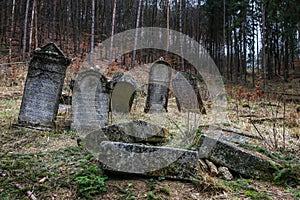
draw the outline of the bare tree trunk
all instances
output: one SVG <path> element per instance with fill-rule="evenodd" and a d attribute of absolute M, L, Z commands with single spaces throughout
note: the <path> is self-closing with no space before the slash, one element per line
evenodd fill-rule
<path fill-rule="evenodd" d="M 179 27 L 180 31 L 179 29 L 180 33 L 180 46 L 181 60 L 182 70 L 185 71 L 185 67 L 183 55 L 183 40 L 182 25 L 182 0 L 180 0 L 180 4 L 179 7 L 180 5 L 179 12 L 180 12 L 179 17 Z"/>
<path fill-rule="evenodd" d="M 226 64 L 226 58 L 225 54 L 226 50 L 226 28 L 225 30 L 226 22 L 226 0 L 223 0 L 223 42 L 222 55 L 223 59 L 222 57 L 223 63 L 222 61 L 223 67 L 222 66 L 223 70 L 225 70 Z M 222 70 L 223 75 L 225 75 L 225 74 Z"/>
<path fill-rule="evenodd" d="M 133 68 L 135 63 L 136 51 L 137 42 L 138 32 L 139 24 L 140 20 L 140 16 L 141 10 L 142 0 L 139 0 L 138 12 L 137 15 L 136 27 L 135 36 L 134 47 L 131 63 L 131 68 Z"/>
<path fill-rule="evenodd" d="M 34 7 L 34 16 L 35 30 L 35 40 L 34 49 L 38 48 L 38 35 L 37 20 L 37 4 L 36 0 L 34 0 L 34 5 L 33 3 Z"/>
<path fill-rule="evenodd" d="M 94 58 L 93 60 L 94 56 L 94 35 L 95 19 L 95 0 L 92 0 L 92 21 L 91 36 L 91 45 L 90 56 L 90 60 L 89 58 L 90 65 L 94 65 Z"/>
<path fill-rule="evenodd" d="M 52 30 L 52 40 L 55 40 L 56 38 L 56 12 L 57 4 L 57 0 L 53 0 L 53 22 L 52 27 L 53 25 Z"/>
<path fill-rule="evenodd" d="M 34 19 L 35 13 L 34 15 L 35 10 L 34 7 L 35 5 L 34 5 L 32 10 L 31 17 L 30 27 L 29 40 L 29 48 L 28 46 L 29 50 L 30 51 L 31 51 L 32 41 L 33 29 Z M 35 0 L 34 1 L 33 5 L 34 4 L 35 4 Z"/>
<path fill-rule="evenodd" d="M 30 0 L 27 0 L 26 5 L 25 17 L 24 24 L 24 30 L 23 43 L 22 56 L 22 60 L 25 61 L 26 59 L 26 46 L 27 30 L 28 14 L 29 8 L 29 4 Z"/>
<path fill-rule="evenodd" d="M 112 57 L 113 45 L 113 40 L 115 25 L 116 8 L 117 1 L 118 0 L 114 0 L 113 11 L 112 19 L 112 23 L 111 38 L 110 50 L 109 55 L 109 61 L 112 61 Z"/>
<path fill-rule="evenodd" d="M 267 61 L 266 59 L 265 44 L 266 36 L 265 27 L 266 29 L 265 24 L 265 6 L 263 2 L 262 3 L 262 37 L 261 35 L 262 39 L 262 62 L 263 74 L 264 83 L 263 85 L 265 90 L 266 88 L 267 83 L 266 76 L 266 65 Z"/>
<path fill-rule="evenodd" d="M 14 27 L 13 29 L 14 25 L 14 21 L 15 5 L 15 0 L 13 0 L 12 5 L 11 20 L 11 26 L 9 42 L 9 58 L 8 62 L 10 63 L 11 62 L 12 52 L 12 41 L 13 33 Z"/>
<path fill-rule="evenodd" d="M 168 0 L 167 11 L 167 37 L 166 52 L 166 59 L 167 59 L 169 47 L 169 43 L 170 31 L 170 0 Z"/>

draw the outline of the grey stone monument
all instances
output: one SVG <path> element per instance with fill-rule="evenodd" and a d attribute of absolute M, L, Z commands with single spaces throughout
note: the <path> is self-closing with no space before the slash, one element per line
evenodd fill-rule
<path fill-rule="evenodd" d="M 171 65 L 166 62 L 162 60 L 161 60 L 154 62 L 150 70 L 148 85 L 147 94 L 146 104 L 144 110 L 146 113 L 149 112 L 167 112 L 168 97 L 170 89 L 169 90 L 171 75 Z"/>
<path fill-rule="evenodd" d="M 71 128 L 74 131 L 78 133 L 83 137 L 91 131 L 99 129 L 103 126 L 108 125 L 109 101 L 109 95 L 110 89 L 106 77 L 99 72 L 94 70 L 87 70 L 79 73 L 75 81 L 73 90 L 72 103 Z"/>
<path fill-rule="evenodd" d="M 49 43 L 41 48 L 36 49 L 30 62 L 23 95 L 18 121 L 18 126 L 38 129 L 41 128 L 45 129 L 54 128 L 56 116 L 58 111 L 59 101 L 62 91 L 65 76 L 67 67 L 70 64 L 71 60 L 65 56 L 61 50 L 53 43 Z"/>
<path fill-rule="evenodd" d="M 135 95 L 137 86 L 136 81 L 131 76 L 127 75 L 118 75 L 120 76 L 116 76 L 110 81 L 112 90 L 111 97 L 111 111 L 114 112 L 125 113 L 129 113 L 131 109 Z"/>
<path fill-rule="evenodd" d="M 172 81 L 172 85 L 176 100 L 177 106 L 179 111 L 186 110 L 193 112 L 201 112 L 202 114 L 206 114 L 206 111 L 203 104 L 199 91 L 197 78 L 191 74 L 187 72 L 177 72 L 177 73 L 175 77 Z"/>

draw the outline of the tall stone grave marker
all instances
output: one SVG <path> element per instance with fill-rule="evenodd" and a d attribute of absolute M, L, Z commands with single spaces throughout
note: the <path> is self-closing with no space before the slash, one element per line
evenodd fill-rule
<path fill-rule="evenodd" d="M 30 62 L 23 95 L 18 121 L 18 125 L 25 127 L 38 129 L 39 128 L 47 129 L 55 127 L 55 121 L 58 110 L 59 102 L 62 90 L 67 67 L 70 64 L 71 60 L 65 56 L 61 50 L 53 43 L 49 43 L 41 48 L 36 49 L 32 59 Z"/>
<path fill-rule="evenodd" d="M 152 66 L 151 67 L 149 77 L 147 95 L 146 104 L 144 110 L 146 113 L 149 112 L 163 112 L 163 111 L 167 112 L 167 108 L 170 82 L 171 76 L 171 65 L 166 62 L 162 60 L 161 60 L 154 62 Z"/>
<path fill-rule="evenodd" d="M 191 74 L 187 72 L 177 72 L 176 76 L 175 77 L 172 81 L 172 85 L 176 100 L 177 106 L 179 111 L 186 110 L 188 110 L 194 112 L 200 112 L 203 114 L 207 113 L 206 112 L 199 91 L 197 78 Z"/>
<path fill-rule="evenodd" d="M 112 112 L 125 113 L 129 113 L 131 109 L 136 91 L 137 86 L 136 82 L 131 76 L 127 75 L 118 75 L 120 76 L 115 76 L 111 81 L 111 86 L 112 90 L 111 97 L 111 108 Z"/>
<path fill-rule="evenodd" d="M 99 72 L 94 70 L 88 70 L 80 73 L 76 78 L 73 90 L 72 102 L 71 129 L 79 134 L 83 137 L 91 131 L 100 129 L 103 126 L 108 124 L 109 100 L 109 88 L 108 83 L 106 77 Z"/>

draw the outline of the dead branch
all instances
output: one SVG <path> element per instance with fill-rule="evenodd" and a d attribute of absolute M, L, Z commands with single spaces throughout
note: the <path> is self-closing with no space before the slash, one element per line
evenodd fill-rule
<path fill-rule="evenodd" d="M 243 136 L 251 138 L 259 139 L 263 140 L 263 137 L 254 135 L 248 132 L 242 131 L 238 129 L 232 128 L 221 128 L 221 130 L 226 132 L 230 132 Z"/>
<path fill-rule="evenodd" d="M 242 115 L 239 115 L 239 117 L 245 118 L 252 117 L 259 118 L 259 115 L 253 114 L 246 114 Z"/>
<path fill-rule="evenodd" d="M 284 118 L 282 117 L 268 117 L 264 118 L 252 119 L 249 120 L 253 123 L 262 123 L 266 121 L 271 122 L 275 122 L 280 120 L 284 120 Z"/>

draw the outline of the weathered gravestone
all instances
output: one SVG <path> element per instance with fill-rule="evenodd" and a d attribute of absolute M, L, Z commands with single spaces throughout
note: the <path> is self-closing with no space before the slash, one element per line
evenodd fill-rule
<path fill-rule="evenodd" d="M 136 82 L 131 76 L 127 75 L 119 75 L 117 76 L 116 76 L 110 81 L 112 90 L 111 97 L 111 111 L 114 112 L 125 113 L 129 113 L 131 109 L 135 95 L 137 86 Z"/>
<path fill-rule="evenodd" d="M 106 77 L 99 72 L 94 70 L 88 70 L 82 72 L 78 75 L 73 88 L 72 104 L 71 129 L 76 132 L 83 136 L 87 134 L 91 131 L 99 129 L 104 126 L 108 124 L 109 102 L 109 91 L 108 83 Z"/>
<path fill-rule="evenodd" d="M 67 67 L 70 64 L 71 60 L 65 56 L 61 50 L 53 43 L 49 43 L 41 48 L 36 49 L 34 52 L 34 56 L 30 62 L 23 95 L 18 121 L 19 125 L 31 128 L 53 128 L 55 125 L 55 121 L 59 105 L 59 101 L 62 90 Z"/>
<path fill-rule="evenodd" d="M 123 143 L 119 142 L 104 141 L 100 143 L 99 154 L 99 159 L 102 164 L 104 169 L 108 171 L 123 173 L 128 173 L 139 174 L 148 176 L 165 177 L 174 179 L 193 180 L 198 177 L 198 152 L 169 147 L 152 146 L 148 146 L 144 145 Z"/>
<path fill-rule="evenodd" d="M 144 110 L 146 113 L 149 112 L 163 112 L 163 111 L 167 112 L 167 108 L 170 82 L 171 76 L 171 66 L 167 62 L 160 60 L 155 62 L 154 62 L 150 70 L 148 85 L 147 94 L 146 104 Z"/>
<path fill-rule="evenodd" d="M 172 81 L 172 85 L 176 100 L 177 106 L 179 111 L 186 110 L 193 112 L 200 112 L 204 115 L 206 113 L 199 91 L 197 78 L 191 74 L 187 72 L 177 72 L 176 76 L 175 77 Z"/>

